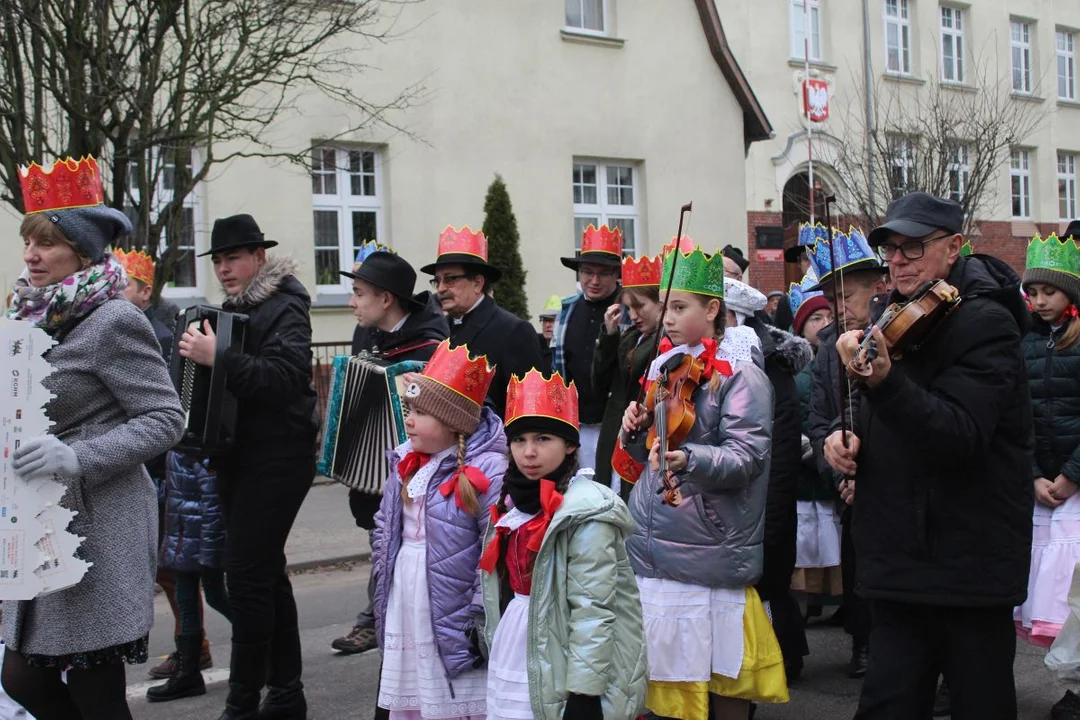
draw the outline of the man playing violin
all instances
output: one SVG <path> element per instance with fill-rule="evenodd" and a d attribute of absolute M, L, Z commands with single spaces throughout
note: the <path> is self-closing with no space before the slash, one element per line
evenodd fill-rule
<path fill-rule="evenodd" d="M 949 685 L 955 720 L 1017 718 L 1013 671 L 1015 640 L 1012 608 L 1026 598 L 1031 538 L 1032 416 L 1020 344 L 1027 315 L 1016 274 L 1002 261 L 986 256 L 961 257 L 963 212 L 957 203 L 918 192 L 890 203 L 885 224 L 873 230 L 868 239 L 890 265 L 895 289 L 889 300 L 900 303 L 911 300 L 930 281 L 942 279 L 959 291 L 960 301 L 917 345 L 895 347 L 890 359 L 879 327 L 871 330 L 880 350 L 861 386 L 853 431 L 845 443 L 839 431 L 828 436 L 823 450 L 834 470 L 858 480 L 853 532 L 858 558 L 857 591 L 871 602 L 873 614 L 869 663 L 856 720 L 929 718 L 939 671 Z M 844 368 L 854 359 L 865 331 L 853 329 L 841 335 L 836 346 Z"/>

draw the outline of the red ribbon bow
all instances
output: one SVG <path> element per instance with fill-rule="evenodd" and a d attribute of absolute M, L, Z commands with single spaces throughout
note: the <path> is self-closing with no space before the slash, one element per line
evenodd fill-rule
<path fill-rule="evenodd" d="M 534 554 L 539 552 L 548 527 L 555 512 L 563 501 L 563 495 L 557 492 L 553 481 L 542 479 L 540 490 L 541 511 L 524 525 L 531 535 L 526 549 Z M 482 554 L 479 565 L 480 569 L 489 573 L 493 573 L 500 556 L 501 538 L 509 534 L 509 528 L 497 526 L 495 535 Z M 491 506 L 488 511 L 493 525 L 497 524 L 501 517 L 495 505 Z"/>
<path fill-rule="evenodd" d="M 415 451 L 411 451 L 399 462 L 398 467 L 399 477 L 403 482 L 412 476 L 430 460 L 431 455 Z"/>
<path fill-rule="evenodd" d="M 459 473 L 463 473 L 478 494 L 486 493 L 490 487 L 490 481 L 480 469 L 473 466 L 465 465 L 449 479 L 439 486 L 439 490 L 443 497 L 448 497 L 452 494 L 454 494 L 457 507 L 463 511 L 467 511 L 460 496 L 456 492 L 458 477 Z"/>

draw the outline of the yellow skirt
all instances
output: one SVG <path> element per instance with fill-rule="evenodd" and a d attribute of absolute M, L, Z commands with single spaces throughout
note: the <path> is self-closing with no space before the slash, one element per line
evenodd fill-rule
<path fill-rule="evenodd" d="M 734 679 L 714 674 L 708 682 L 648 681 L 647 708 L 660 716 L 685 720 L 707 720 L 709 709 L 709 694 L 763 703 L 785 703 L 789 701 L 782 655 L 774 632 L 763 603 L 754 588 L 747 587 L 744 617 L 744 652 L 743 663 L 738 677 Z"/>

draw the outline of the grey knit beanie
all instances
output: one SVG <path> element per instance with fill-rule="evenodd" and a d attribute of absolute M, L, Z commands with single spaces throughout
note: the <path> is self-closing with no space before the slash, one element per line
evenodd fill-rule
<path fill-rule="evenodd" d="M 431 378 L 421 375 L 406 389 L 405 400 L 411 407 L 415 407 L 425 414 L 433 416 L 453 431 L 469 435 L 476 431 L 480 421 L 481 407 L 461 394 Z"/>
<path fill-rule="evenodd" d="M 1035 283 L 1047 284 L 1059 289 L 1068 296 L 1073 305 L 1080 306 L 1080 278 L 1062 271 L 1035 267 L 1026 269 L 1023 276 L 1022 285 L 1025 291 L 1030 284 Z"/>
<path fill-rule="evenodd" d="M 95 264 L 103 260 L 105 248 L 114 244 L 117 239 L 132 232 L 134 226 L 123 212 L 104 205 L 48 211 L 42 213 L 58 226 L 79 251 L 84 254 Z"/>

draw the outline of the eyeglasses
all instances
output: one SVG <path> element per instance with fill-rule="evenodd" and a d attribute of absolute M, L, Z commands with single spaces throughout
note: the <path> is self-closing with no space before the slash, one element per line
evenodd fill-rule
<path fill-rule="evenodd" d="M 607 278 L 616 277 L 618 273 L 613 270 L 603 270 L 599 271 L 589 270 L 579 270 L 579 275 L 583 278 Z"/>
<path fill-rule="evenodd" d="M 429 283 L 432 289 L 437 289 L 442 285 L 449 287 L 461 280 L 470 276 L 463 274 L 458 274 L 456 275 L 447 275 L 440 278 L 435 278 L 429 281 Z"/>
<path fill-rule="evenodd" d="M 949 233 L 922 240 L 914 240 L 905 242 L 900 244 L 884 243 L 878 246 L 877 250 L 879 255 L 882 260 L 889 261 L 899 251 L 906 260 L 917 260 L 922 258 L 925 253 L 925 246 L 930 243 L 947 238 L 951 237 L 956 233 Z"/>

